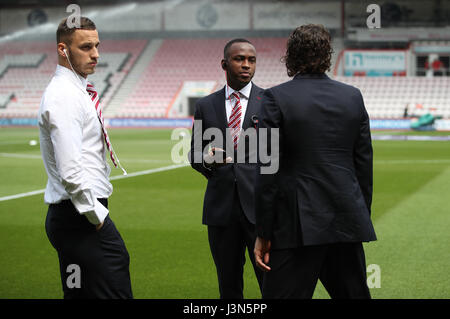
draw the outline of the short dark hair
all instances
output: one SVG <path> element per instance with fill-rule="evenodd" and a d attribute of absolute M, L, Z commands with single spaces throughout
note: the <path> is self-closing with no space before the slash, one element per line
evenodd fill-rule
<path fill-rule="evenodd" d="M 252 45 L 253 45 L 249 40 L 242 38 L 236 38 L 231 40 L 225 45 L 224 50 L 224 59 L 227 60 L 228 58 L 228 51 L 231 46 L 235 43 L 248 43 Z"/>
<path fill-rule="evenodd" d="M 88 30 L 96 30 L 96 26 L 94 22 L 88 18 L 86 17 L 80 17 L 80 26 L 78 27 L 69 27 L 67 24 L 67 18 L 65 18 L 61 21 L 59 25 L 56 33 L 56 37 L 57 43 L 63 42 L 69 45 L 71 43 L 71 39 L 73 34 L 77 29 Z"/>
<path fill-rule="evenodd" d="M 319 74 L 330 70 L 331 64 L 331 55 L 333 51 L 331 44 L 331 37 L 329 32 L 323 25 L 311 24 L 303 25 L 295 29 L 291 34 L 288 40 L 286 48 L 286 55 L 281 59 L 286 65 L 288 76 L 293 76 L 297 74 Z"/>

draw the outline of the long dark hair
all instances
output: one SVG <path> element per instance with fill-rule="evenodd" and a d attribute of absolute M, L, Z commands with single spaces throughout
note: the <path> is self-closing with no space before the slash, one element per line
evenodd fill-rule
<path fill-rule="evenodd" d="M 307 25 L 303 25 L 295 29 L 291 34 L 288 40 L 286 48 L 286 53 L 282 60 L 286 65 L 288 76 L 293 76 L 297 74 L 319 74 L 330 70 L 331 64 L 331 55 L 333 51 L 331 44 L 331 35 L 323 25 L 309 24 Z"/>

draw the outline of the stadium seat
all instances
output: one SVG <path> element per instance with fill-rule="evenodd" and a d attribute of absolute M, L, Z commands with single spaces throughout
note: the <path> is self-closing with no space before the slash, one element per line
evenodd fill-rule
<path fill-rule="evenodd" d="M 7 117 L 13 114 L 22 117 L 36 117 L 42 95 L 56 68 L 55 42 L 12 42 L 0 44 L 0 117 Z M 96 73 L 88 78 L 94 83 L 101 98 L 103 109 L 107 108 L 108 103 L 145 46 L 147 42 L 146 40 L 103 40 L 102 49 Z"/>
<path fill-rule="evenodd" d="M 219 64 L 223 54 L 223 47 L 229 38 L 193 39 L 164 39 L 139 78 L 127 89 L 128 93 L 115 111 L 114 116 L 164 117 L 185 81 L 212 81 L 216 83 L 214 90 L 219 89 L 225 85 L 225 75 Z M 9 117 L 13 116 L 30 117 L 36 116 L 42 94 L 55 69 L 56 63 L 54 42 L 12 42 L 0 45 L 0 117 Z M 362 93 L 370 118 L 401 118 L 407 105 L 410 114 L 422 115 L 428 112 L 448 118 L 450 107 L 450 78 L 446 77 L 433 78 L 396 76 L 392 77 L 369 77 L 357 75 L 352 77 L 338 76 L 332 78 L 359 88 Z M 96 73 L 88 78 L 95 84 L 100 95 L 103 108 L 107 110 L 113 99 L 149 42 L 141 39 L 113 40 L 102 40 L 100 61 Z M 249 38 L 257 49 L 257 67 L 253 82 L 265 89 L 288 80 L 284 64 L 280 61 L 285 49 L 285 38 Z M 341 42 L 338 52 L 344 47 Z M 179 59 L 182 51 L 183 58 Z"/>

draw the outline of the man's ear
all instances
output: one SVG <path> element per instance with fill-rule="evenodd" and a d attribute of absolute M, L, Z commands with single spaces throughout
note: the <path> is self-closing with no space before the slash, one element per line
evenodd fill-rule
<path fill-rule="evenodd" d="M 222 69 L 226 71 L 227 69 L 227 62 L 224 58 L 221 62 Z"/>
<path fill-rule="evenodd" d="M 64 51 L 65 49 L 67 53 L 67 48 L 65 44 L 61 42 L 57 44 L 57 48 L 58 54 L 59 55 L 63 57 L 67 57 Z"/>

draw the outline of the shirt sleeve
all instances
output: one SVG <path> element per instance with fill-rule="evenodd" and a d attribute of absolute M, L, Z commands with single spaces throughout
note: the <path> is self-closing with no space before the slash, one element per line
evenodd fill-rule
<path fill-rule="evenodd" d="M 74 97 L 70 99 L 61 98 L 48 108 L 48 120 L 50 131 L 50 135 L 54 151 L 57 170 L 61 178 L 61 182 L 70 197 L 73 204 L 79 213 L 86 216 L 89 222 L 96 225 L 102 223 L 109 212 L 95 197 L 91 186 L 85 177 L 86 172 L 83 168 L 82 157 L 82 149 L 83 127 L 85 115 L 81 99 Z"/>

